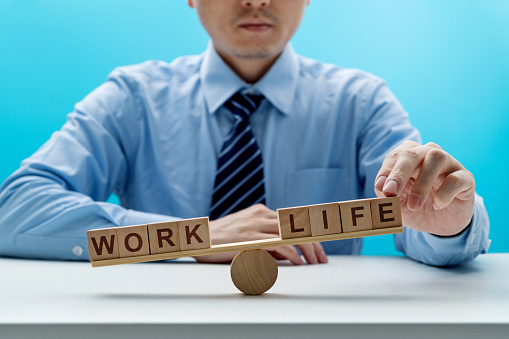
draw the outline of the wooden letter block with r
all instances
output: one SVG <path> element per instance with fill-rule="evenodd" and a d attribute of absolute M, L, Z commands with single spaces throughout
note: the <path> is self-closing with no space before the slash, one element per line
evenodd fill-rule
<path fill-rule="evenodd" d="M 168 222 L 153 223 L 148 225 L 148 230 L 150 245 L 150 250 L 151 254 L 169 253 L 171 252 L 180 251 L 180 244 L 178 226 L 178 221 Z"/>
<path fill-rule="evenodd" d="M 180 242 L 180 247 L 181 251 L 200 249 L 209 248 L 211 247 L 209 229 L 209 220 L 207 216 L 202 218 L 198 218 L 182 220 L 178 221 L 178 231 Z"/>
<path fill-rule="evenodd" d="M 290 239 L 294 238 L 307 237 L 311 236 L 311 227 L 308 207 L 296 207 L 294 208 L 290 208 L 278 209 L 277 212 L 279 228 L 279 231 L 281 239 Z"/>
<path fill-rule="evenodd" d="M 104 228 L 106 229 L 91 230 L 87 232 L 87 237 L 89 252 L 89 260 L 94 261 L 119 258 L 118 238 L 117 233 L 117 228 Z"/>

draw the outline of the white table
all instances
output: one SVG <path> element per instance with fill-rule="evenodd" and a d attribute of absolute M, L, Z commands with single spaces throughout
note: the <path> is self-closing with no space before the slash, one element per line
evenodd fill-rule
<path fill-rule="evenodd" d="M 327 265 L 280 266 L 278 281 L 269 292 L 260 296 L 244 296 L 234 287 L 229 274 L 229 265 L 198 264 L 193 262 L 149 263 L 93 268 L 90 263 L 0 259 L 0 338 L 170 338 L 311 338 L 315 339 L 330 338 L 509 338 L 509 254 L 488 254 L 478 258 L 473 262 L 457 268 L 441 269 L 417 263 L 402 257 L 336 256 Z"/>

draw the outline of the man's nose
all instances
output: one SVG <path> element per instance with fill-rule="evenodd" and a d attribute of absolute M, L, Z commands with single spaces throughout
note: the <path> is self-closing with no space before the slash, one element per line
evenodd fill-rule
<path fill-rule="evenodd" d="M 268 7 L 270 4 L 270 0 L 242 0 L 241 3 L 242 7 L 253 8 Z"/>

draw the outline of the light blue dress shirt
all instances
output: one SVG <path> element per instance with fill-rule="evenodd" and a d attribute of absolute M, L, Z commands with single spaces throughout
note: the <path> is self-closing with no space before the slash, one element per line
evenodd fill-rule
<path fill-rule="evenodd" d="M 245 84 L 223 61 L 210 44 L 202 55 L 182 57 L 169 63 L 154 61 L 115 69 L 104 83 L 79 102 L 63 127 L 0 186 L 0 254 L 19 257 L 87 260 L 88 256 L 86 230 L 204 216 L 209 214 L 217 160 L 224 138 L 234 122 L 233 116 L 222 104 L 239 90 L 260 92 L 266 98 L 251 120 L 252 128 L 261 149 L 265 166 L 266 204 L 270 209 L 374 197 L 374 180 L 386 154 L 407 139 L 420 141 L 419 133 L 409 122 L 406 112 L 381 79 L 363 71 L 343 68 L 298 56 L 289 45 L 264 77 L 254 85 Z M 452 265 L 473 259 L 488 248 L 489 220 L 481 198 L 477 195 L 473 223 L 461 236 L 442 238 L 408 229 L 395 236 L 396 247 L 415 260 L 435 265 Z M 328 254 L 361 254 L 362 238 L 322 243 Z M 120 206 L 105 202 L 112 192 L 119 196 Z"/>

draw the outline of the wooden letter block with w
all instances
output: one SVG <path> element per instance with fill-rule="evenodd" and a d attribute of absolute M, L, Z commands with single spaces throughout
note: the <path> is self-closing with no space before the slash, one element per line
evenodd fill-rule
<path fill-rule="evenodd" d="M 119 258 L 118 237 L 117 232 L 117 228 L 104 228 L 106 229 L 91 230 L 87 232 L 87 237 L 89 252 L 89 260 L 93 261 Z"/>
<path fill-rule="evenodd" d="M 178 233 L 180 241 L 180 250 L 182 251 L 199 249 L 210 248 L 211 246 L 209 231 L 209 220 L 207 216 L 203 218 L 198 218 L 182 220 L 178 221 Z"/>

